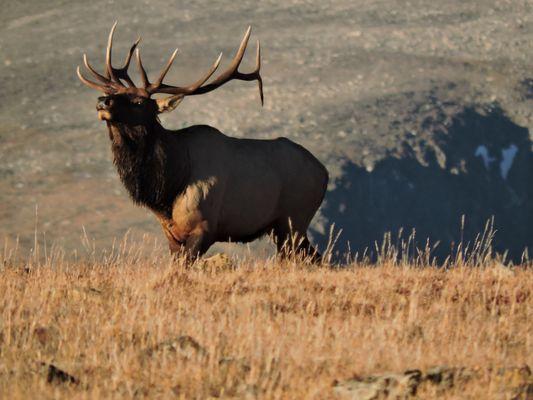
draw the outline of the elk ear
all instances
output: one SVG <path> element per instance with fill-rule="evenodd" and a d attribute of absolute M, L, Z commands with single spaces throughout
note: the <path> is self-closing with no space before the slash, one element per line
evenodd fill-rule
<path fill-rule="evenodd" d="M 158 109 L 158 113 L 168 112 L 174 110 L 181 102 L 185 96 L 183 94 L 180 94 L 172 96 L 162 99 L 156 99 L 156 101 Z"/>

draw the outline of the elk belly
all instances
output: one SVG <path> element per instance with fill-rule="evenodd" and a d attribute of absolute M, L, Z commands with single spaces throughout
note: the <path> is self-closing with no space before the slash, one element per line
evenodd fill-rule
<path fill-rule="evenodd" d="M 250 168 L 241 170 L 239 174 L 235 174 L 228 180 L 226 189 L 224 193 L 218 226 L 220 236 L 236 241 L 250 241 L 266 233 L 273 225 L 277 217 L 279 199 L 281 192 L 281 180 L 273 170 L 264 166 L 260 169 Z"/>

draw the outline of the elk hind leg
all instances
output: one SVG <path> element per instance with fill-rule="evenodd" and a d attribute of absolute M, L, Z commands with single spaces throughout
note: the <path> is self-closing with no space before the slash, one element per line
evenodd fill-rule
<path fill-rule="evenodd" d="M 290 222 L 288 218 L 286 222 L 283 220 L 279 222 L 274 226 L 273 233 L 275 243 L 277 248 L 277 252 L 283 259 L 291 256 L 295 256 L 304 260 L 316 263 L 321 262 L 321 255 L 311 244 L 306 234 L 306 228 L 298 227 L 294 227 Z"/>
<path fill-rule="evenodd" d="M 312 262 L 313 263 L 320 263 L 322 259 L 322 255 L 318 251 L 310 242 L 306 234 L 298 244 L 298 253 L 302 255 L 303 258 Z"/>

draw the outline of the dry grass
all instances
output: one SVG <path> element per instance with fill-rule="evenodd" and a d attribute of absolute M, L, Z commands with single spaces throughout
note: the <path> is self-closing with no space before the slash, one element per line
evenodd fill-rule
<path fill-rule="evenodd" d="M 180 263 L 173 263 L 159 250 L 147 257 L 136 247 L 123 247 L 106 256 L 87 255 L 84 261 L 66 261 L 59 251 L 22 263 L 15 261 L 7 248 L 0 277 L 0 398 L 108 398 L 112 397 L 189 398 L 228 397 L 310 399 L 334 398 L 333 381 L 376 373 L 444 365 L 467 367 L 498 367 L 533 365 L 531 325 L 533 274 L 528 266 L 507 268 L 491 257 L 476 267 L 458 261 L 448 268 L 416 267 L 384 257 L 374 267 L 361 262 L 342 269 L 247 259 L 200 262 L 188 270 Z M 499 390 L 489 379 L 447 395 L 451 398 L 488 398 Z M 50 363 L 80 380 L 78 384 L 59 384 L 52 374 L 46 382 Z"/>

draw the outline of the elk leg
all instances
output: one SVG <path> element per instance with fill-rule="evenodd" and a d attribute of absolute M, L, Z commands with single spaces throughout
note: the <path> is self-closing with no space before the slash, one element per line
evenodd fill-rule
<path fill-rule="evenodd" d="M 168 238 L 169 250 L 172 256 L 177 257 L 183 250 L 183 244 L 179 242 L 172 238 Z"/>
<path fill-rule="evenodd" d="M 277 248 L 277 252 L 282 258 L 286 258 L 292 255 L 295 255 L 313 263 L 319 263 L 321 260 L 321 254 L 312 246 L 305 233 L 301 233 L 302 229 L 295 229 L 295 227 L 291 227 L 289 223 L 280 222 L 274 228 L 274 237 Z"/>
<path fill-rule="evenodd" d="M 200 228 L 192 231 L 187 239 L 185 243 L 184 249 L 188 259 L 191 262 L 193 262 L 199 257 L 206 253 L 209 248 L 213 243 L 213 242 L 208 232 Z"/>
<path fill-rule="evenodd" d="M 171 219 L 165 218 L 161 216 L 156 214 L 161 225 L 163 231 L 168 241 L 169 249 L 172 256 L 176 257 L 182 252 L 184 247 L 184 243 L 176 238 L 172 232 L 173 226 L 174 228 L 174 223 Z"/>
<path fill-rule="evenodd" d="M 296 251 L 299 246 L 298 241 L 301 240 L 301 236 L 300 236 L 290 228 L 287 224 L 278 224 L 274 229 L 274 236 L 275 242 L 277 249 L 277 254 L 282 258 L 288 258 L 292 255 L 296 254 Z"/>
<path fill-rule="evenodd" d="M 306 259 L 308 259 L 313 263 L 320 263 L 322 256 L 318 251 L 310 242 L 307 237 L 308 236 L 304 236 L 303 240 L 299 243 L 297 251 Z"/>

